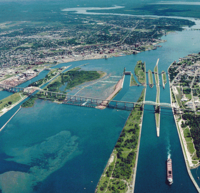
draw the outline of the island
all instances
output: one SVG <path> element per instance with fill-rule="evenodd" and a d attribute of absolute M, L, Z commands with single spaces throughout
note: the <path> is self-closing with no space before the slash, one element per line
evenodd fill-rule
<path fill-rule="evenodd" d="M 137 76 L 138 80 L 142 85 L 146 85 L 146 74 L 145 69 L 146 71 L 145 62 L 144 64 L 141 60 L 139 61 L 138 61 L 135 67 L 134 71 L 136 76 Z"/>

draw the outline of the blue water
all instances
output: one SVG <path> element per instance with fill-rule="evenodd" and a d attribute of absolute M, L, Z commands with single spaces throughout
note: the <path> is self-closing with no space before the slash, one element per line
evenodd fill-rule
<path fill-rule="evenodd" d="M 26 179 L 30 176 L 34 179 L 29 181 L 27 185 L 31 186 L 34 181 L 39 182 L 41 178 L 45 181 L 43 183 L 39 188 L 38 192 L 55 192 L 55 190 L 63 192 L 67 189 L 70 192 L 82 192 L 86 186 L 88 192 L 93 191 L 105 166 L 111 152 L 116 142 L 127 117 L 130 112 L 124 111 L 117 111 L 109 109 L 102 111 L 90 108 L 85 108 L 63 105 L 59 105 L 52 103 L 38 100 L 35 106 L 29 109 L 23 109 L 13 119 L 3 131 L 0 136 L 1 143 L 0 147 L 1 151 L 12 157 L 8 161 L 13 161 L 17 163 L 24 164 L 30 167 L 29 173 L 27 174 Z M 17 180 L 22 178 L 21 173 L 14 176 Z M 22 189 L 23 184 L 18 185 L 12 188 Z M 2 169 L 5 165 L 1 165 Z M 10 172 L 9 168 L 6 172 Z M 45 161 L 44 166 L 42 163 Z M 90 120 L 89 122 L 85 120 Z M 1 145 L 6 143 L 6 145 Z"/>
<path fill-rule="evenodd" d="M 137 170 L 135 190 L 136 193 L 153 192 L 181 192 L 185 193 L 192 192 L 197 192 L 187 172 L 179 139 L 176 127 L 171 109 L 161 108 L 160 138 L 156 136 L 156 128 L 154 111 L 154 107 L 145 105 L 145 109 L 143 122 L 142 131 L 138 164 Z M 170 186 L 166 183 L 166 161 L 168 157 L 172 157 L 173 173 L 173 179 L 174 183 Z M 160 101 L 170 103 L 169 92 L 169 84 L 167 84 L 164 90 L 161 86 L 161 96 Z M 156 88 L 155 86 L 152 88 L 148 87 L 147 91 L 146 100 L 149 101 L 156 101 Z"/>
<path fill-rule="evenodd" d="M 17 87 L 21 87 L 24 88 L 28 86 L 28 85 L 41 79 L 45 77 L 49 72 L 49 70 L 45 70 L 41 72 L 40 72 L 38 76 L 37 76 L 32 79 L 30 79 L 30 80 L 23 83 L 17 86 Z"/>
<path fill-rule="evenodd" d="M 11 95 L 12 95 L 12 93 L 7 91 L 0 91 L 0 100 L 1 100 Z"/>
<path fill-rule="evenodd" d="M 65 89 L 67 85 L 67 83 L 66 83 L 60 87 L 59 90 L 63 92 Z"/>
<path fill-rule="evenodd" d="M 60 105 L 45 101 L 38 100 L 33 108 L 22 109 L 9 123 L 0 134 L 0 152 L 2 159 L 0 182 L 1 189 L 19 192 L 67 192 L 94 192 L 96 186 L 119 135 L 130 112 L 108 109 L 104 110 L 64 105 Z M 176 129 L 171 110 L 161 109 L 161 129 L 159 138 L 156 137 L 155 117 L 152 106 L 145 106 L 144 119 L 142 131 L 141 143 L 136 180 L 135 192 L 196 192 L 196 191 L 187 173 Z M 141 60 L 146 62 L 147 69 L 153 70 L 158 58 L 160 58 L 159 67 L 159 71 L 166 70 L 173 61 L 190 53 L 199 51 L 199 46 L 200 40 L 198 31 L 186 31 L 182 32 L 174 33 L 162 38 L 167 40 L 163 47 L 154 51 L 139 53 L 141 54 L 108 59 L 81 61 L 58 65 L 57 67 L 72 65 L 73 67 L 88 63 L 83 69 L 98 70 L 104 71 L 112 75 L 121 76 L 124 68 L 128 71 L 134 72 L 134 68 L 137 61 Z M 123 100 L 136 101 L 142 91 L 142 87 L 130 87 L 126 86 L 130 79 L 125 78 L 125 87 L 116 97 L 116 99 Z M 174 183 L 170 188 L 166 183 L 166 160 L 170 153 L 173 161 Z M 170 102 L 169 93 L 169 84 L 165 89 L 161 89 L 161 102 Z M 151 100 L 155 101 L 156 95 L 155 85 L 153 88 L 147 88 L 147 96 L 146 100 Z M 12 114 L 17 110 L 19 105 L 0 118 L 0 125 L 7 121 Z M 99 89 L 98 95 L 102 97 L 102 89 Z"/>

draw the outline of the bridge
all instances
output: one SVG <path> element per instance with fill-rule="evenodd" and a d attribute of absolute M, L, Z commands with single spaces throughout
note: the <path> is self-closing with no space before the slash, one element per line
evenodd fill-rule
<path fill-rule="evenodd" d="M 25 87 L 27 88 L 15 87 L 11 88 L 7 86 L 0 84 L 0 88 L 2 88 L 9 91 L 10 92 L 24 92 L 24 94 L 28 94 L 29 95 L 33 93 L 34 91 L 39 90 L 42 95 L 38 98 L 45 99 L 50 99 L 54 98 L 59 100 L 63 102 L 64 104 L 89 107 L 97 108 L 101 106 L 118 109 L 131 111 L 135 106 L 142 108 L 146 105 L 151 105 L 155 107 L 161 107 L 173 109 L 174 111 L 183 110 L 183 109 L 172 107 L 170 103 L 159 103 L 152 101 L 132 102 L 125 101 L 109 100 L 104 99 L 96 98 L 81 96 L 71 95 L 63 93 L 44 90 L 38 87 Z"/>
<path fill-rule="evenodd" d="M 45 98 L 50 99 L 55 98 L 61 101 L 65 104 L 81 106 L 90 107 L 97 107 L 101 106 L 119 109 L 130 110 L 132 110 L 136 105 L 140 106 L 149 105 L 157 106 L 159 107 L 172 108 L 171 104 L 167 103 L 157 103 L 153 101 L 135 102 L 122 101 L 114 100 L 108 100 L 99 98 L 95 98 L 82 96 L 71 95 L 63 93 L 57 92 L 47 91 L 37 87 L 29 87 L 24 90 L 29 93 L 28 90 L 28 89 L 33 90 L 39 90 L 42 94 L 41 98 Z"/>
<path fill-rule="evenodd" d="M 20 92 L 24 92 L 24 89 L 26 88 L 20 87 L 12 87 L 2 84 L 0 84 L 0 88 L 2 88 L 2 89 L 13 93 Z"/>

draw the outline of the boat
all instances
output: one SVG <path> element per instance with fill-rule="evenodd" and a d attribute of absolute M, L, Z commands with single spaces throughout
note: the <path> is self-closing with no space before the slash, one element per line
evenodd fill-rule
<path fill-rule="evenodd" d="M 167 161 L 167 180 L 170 186 L 173 182 L 173 178 L 172 171 L 172 159 L 168 158 Z"/>

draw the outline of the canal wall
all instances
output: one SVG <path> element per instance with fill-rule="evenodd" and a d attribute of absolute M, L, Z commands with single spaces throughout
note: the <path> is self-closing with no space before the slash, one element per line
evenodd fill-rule
<path fill-rule="evenodd" d="M 138 142 L 137 154 L 136 159 L 135 166 L 135 170 L 133 176 L 133 180 L 132 187 L 133 193 L 134 193 L 135 186 L 136 176 L 137 171 L 138 159 L 139 155 L 140 143 L 142 130 L 143 120 L 144 110 L 143 108 L 142 118 L 141 122 L 140 131 Z M 145 88 L 144 100 L 142 101 L 145 101 L 146 96 L 146 92 L 147 88 Z"/>
<path fill-rule="evenodd" d="M 181 146 L 183 154 L 184 159 L 186 166 L 187 171 L 189 176 L 195 187 L 198 192 L 199 193 L 200 193 L 200 189 L 198 185 L 194 179 L 190 170 L 189 165 L 187 160 L 187 156 L 185 150 L 184 143 L 183 145 L 182 137 L 180 133 L 179 126 L 176 120 L 176 119 L 173 109 L 172 111 L 173 115 L 177 130 L 179 138 L 179 139 Z M 171 87 L 170 89 L 170 101 L 172 105 L 172 98 Z M 169 74 L 168 72 L 169 86 L 170 84 L 170 79 Z M 168 66 L 170 67 L 172 65 Z M 168 69 L 169 71 L 169 67 Z"/>
<path fill-rule="evenodd" d="M 157 92 L 156 93 L 156 102 L 159 103 L 160 103 L 160 82 L 158 65 L 159 59 L 157 61 L 156 67 L 157 65 L 157 74 L 155 74 L 155 69 L 154 71 L 154 75 L 156 87 Z M 156 105 L 156 110 L 157 108 L 157 107 L 159 108 L 159 112 L 157 113 L 156 111 L 155 113 L 156 129 L 157 137 L 161 136 L 160 135 L 160 112 L 161 114 L 160 110 L 161 110 L 160 106 L 157 106 Z M 157 75 L 157 80 L 156 78 Z"/>

